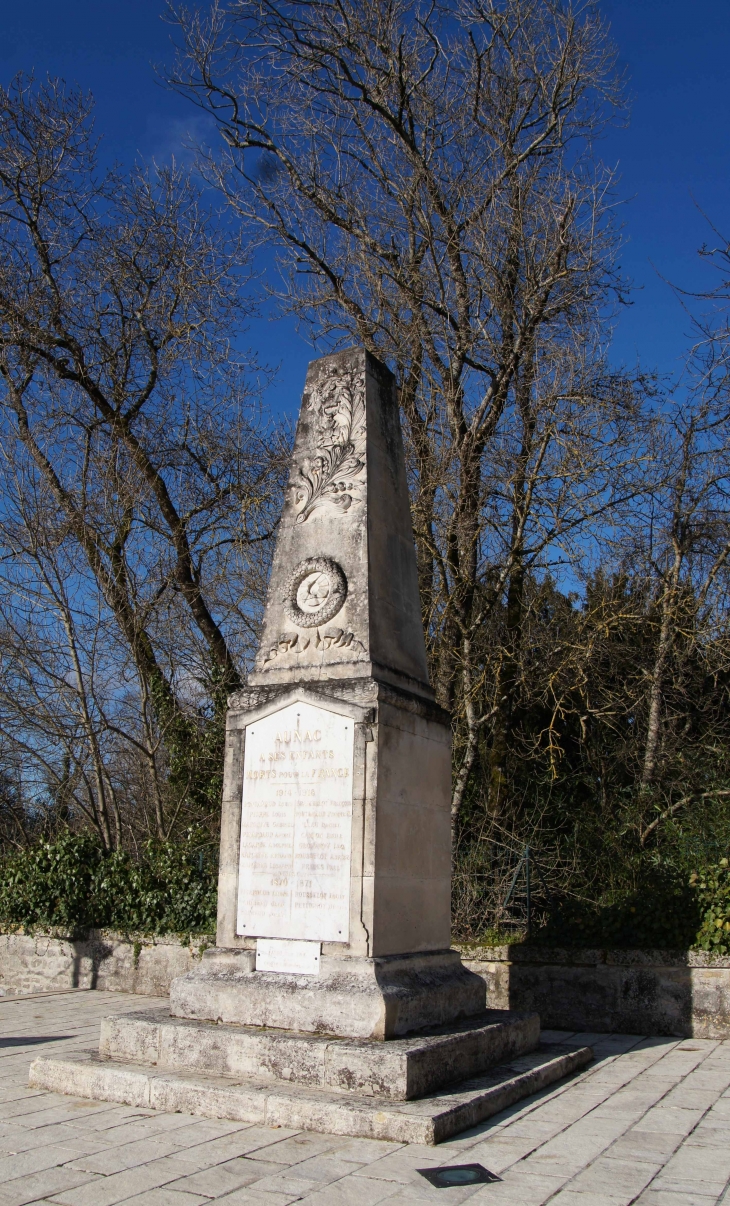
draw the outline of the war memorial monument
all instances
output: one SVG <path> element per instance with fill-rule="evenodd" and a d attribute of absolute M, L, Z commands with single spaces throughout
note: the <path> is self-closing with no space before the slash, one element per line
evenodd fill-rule
<path fill-rule="evenodd" d="M 386 367 L 360 349 L 324 356 L 309 366 L 295 442 L 291 477 L 278 534 L 259 652 L 247 685 L 229 700 L 223 799 L 217 939 L 196 970 L 173 981 L 169 1009 L 111 1015 L 103 1023 L 99 1050 L 64 1059 L 38 1059 L 31 1068 L 32 1085 L 74 1095 L 263 1124 L 420 1143 L 437 1143 L 586 1064 L 592 1056 L 588 1047 L 539 1049 L 539 1016 L 487 1010 L 485 985 L 450 947 L 450 725 L 429 684 L 395 380 Z"/>

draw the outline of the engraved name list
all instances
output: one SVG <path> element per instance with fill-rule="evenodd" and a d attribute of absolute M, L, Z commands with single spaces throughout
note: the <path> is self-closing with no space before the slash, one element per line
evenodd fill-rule
<path fill-rule="evenodd" d="M 239 872 L 238 934 L 261 937 L 347 942 L 349 938 L 349 915 L 353 774 L 354 722 L 348 718 L 307 703 L 294 703 L 246 728 Z"/>

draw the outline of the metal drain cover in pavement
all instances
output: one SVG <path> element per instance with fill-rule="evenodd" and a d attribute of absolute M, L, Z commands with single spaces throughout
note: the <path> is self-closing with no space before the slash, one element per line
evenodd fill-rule
<path fill-rule="evenodd" d="M 415 1170 L 436 1187 L 442 1188 L 500 1181 L 500 1177 L 492 1173 L 479 1164 L 469 1164 L 467 1165 Z"/>

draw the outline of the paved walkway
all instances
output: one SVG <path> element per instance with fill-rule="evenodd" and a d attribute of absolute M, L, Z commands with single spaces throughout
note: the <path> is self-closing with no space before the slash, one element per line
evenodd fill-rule
<path fill-rule="evenodd" d="M 477 1206 L 630 1206 L 707 1206 L 730 1199 L 730 1043 L 630 1036 L 575 1035 L 593 1045 L 598 1059 L 587 1071 L 435 1149 L 266 1128 L 63 1097 L 26 1088 L 28 1067 L 32 1056 L 95 1047 L 102 1014 L 163 1003 L 146 998 L 97 991 L 0 1000 L 0 1206 L 40 1202 L 68 1206 L 201 1206 L 212 1201 L 230 1206 L 285 1206 L 296 1201 L 312 1206 L 403 1206 L 432 1201 L 454 1206 L 468 1199 Z M 502 1179 L 491 1184 L 461 1188 L 434 1189 L 415 1171 L 420 1167 L 479 1162 Z"/>

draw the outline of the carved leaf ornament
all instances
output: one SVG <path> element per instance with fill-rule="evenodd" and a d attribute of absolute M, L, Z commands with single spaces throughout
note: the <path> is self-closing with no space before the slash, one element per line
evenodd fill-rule
<path fill-rule="evenodd" d="M 313 413 L 316 456 L 302 458 L 292 482 L 296 504 L 300 509 L 295 522 L 303 524 L 317 507 L 329 505 L 344 513 L 350 508 L 360 486 L 356 479 L 363 471 L 366 442 L 365 417 L 365 389 L 363 380 L 353 381 L 351 373 L 331 377 L 313 389 L 306 409 Z"/>
<path fill-rule="evenodd" d="M 291 479 L 298 524 L 304 523 L 317 508 L 328 506 L 343 515 L 357 501 L 362 482 L 358 480 L 365 466 L 366 440 L 365 385 L 361 375 L 346 369 L 335 372 L 313 388 L 306 405 L 306 412 L 311 414 L 315 455 L 300 460 Z M 267 653 L 263 663 L 269 664 L 278 657 L 346 648 L 361 655 L 366 650 L 353 633 L 338 627 L 319 629 L 338 614 L 347 598 L 347 580 L 340 566 L 330 558 L 319 557 L 300 562 L 290 577 L 285 590 L 284 607 L 288 618 L 295 627 L 305 631 L 282 633 Z"/>

